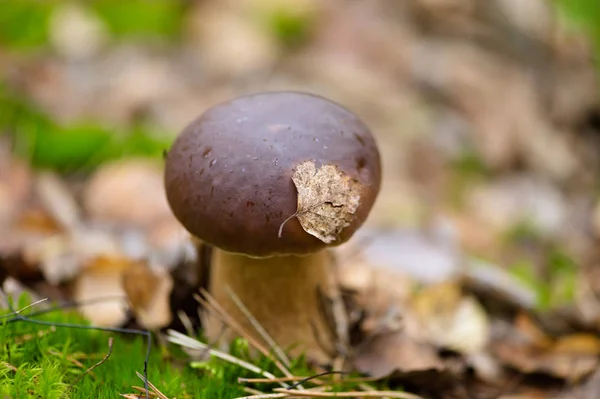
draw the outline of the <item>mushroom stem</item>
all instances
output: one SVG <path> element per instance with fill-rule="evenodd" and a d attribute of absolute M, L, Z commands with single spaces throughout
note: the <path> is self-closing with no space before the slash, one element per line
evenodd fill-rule
<path fill-rule="evenodd" d="M 277 256 L 265 258 L 254 258 L 239 254 L 230 253 L 214 248 L 209 289 L 211 293 L 228 314 L 235 318 L 247 332 L 268 347 L 266 343 L 233 301 L 227 289 L 231 289 L 278 345 L 292 355 L 305 354 L 308 361 L 324 364 L 330 361 L 335 347 L 335 336 L 331 329 L 332 321 L 328 319 L 321 293 L 327 298 L 330 294 L 330 288 L 328 284 L 328 274 L 333 266 L 331 254 L 326 250 L 303 256 Z M 208 315 L 205 320 L 206 334 L 209 340 L 218 339 L 222 332 L 222 323 L 213 316 Z M 236 336 L 229 330 L 220 338 L 229 342 Z"/>

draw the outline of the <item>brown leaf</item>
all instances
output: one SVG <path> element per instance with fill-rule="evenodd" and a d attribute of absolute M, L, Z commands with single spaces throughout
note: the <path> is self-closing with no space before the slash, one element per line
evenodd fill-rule
<path fill-rule="evenodd" d="M 494 353 L 500 361 L 524 373 L 539 373 L 566 380 L 572 383 L 580 381 L 594 371 L 600 364 L 598 357 L 600 353 L 600 339 L 590 334 L 577 334 L 567 335 L 553 340 L 537 327 L 529 318 L 521 317 L 516 320 L 515 326 L 518 330 L 518 335 L 526 339 L 514 340 L 505 339 L 494 343 L 493 348 Z"/>
<path fill-rule="evenodd" d="M 36 193 L 45 210 L 60 227 L 67 230 L 74 229 L 80 222 L 80 217 L 81 211 L 72 192 L 64 181 L 57 173 L 51 172 L 41 172 L 36 176 L 35 185 Z"/>
<path fill-rule="evenodd" d="M 164 269 L 152 270 L 146 263 L 140 262 L 134 263 L 123 272 L 122 279 L 123 287 L 131 305 L 137 321 L 146 328 L 153 329 L 167 326 L 172 321 L 172 316 L 169 304 L 169 298 L 173 285 L 173 280 L 171 276 L 164 271 Z"/>
<path fill-rule="evenodd" d="M 409 372 L 430 370 L 439 371 L 443 369 L 444 365 L 431 345 L 414 341 L 399 331 L 394 331 L 375 336 L 357 348 L 354 360 L 354 365 L 359 372 L 367 374 L 376 378 L 384 377 L 396 372 L 404 373 Z"/>
<path fill-rule="evenodd" d="M 86 184 L 83 193 L 83 207 L 92 219 L 136 226 L 147 226 L 162 218 L 172 217 L 165 195 L 161 165 L 151 160 L 132 158 L 134 159 L 119 160 L 104 164 L 91 177 Z"/>
<path fill-rule="evenodd" d="M 126 307 L 124 303 L 125 295 L 121 282 L 122 275 L 125 270 L 132 266 L 132 261 L 124 257 L 108 256 L 100 256 L 90 261 L 76 278 L 74 282 L 73 291 L 73 299 L 78 302 L 84 302 L 97 299 L 110 297 L 111 300 L 102 301 L 91 305 L 81 306 L 79 310 L 92 324 L 99 326 L 119 326 L 127 320 Z M 123 300 L 116 299 L 121 296 Z"/>
<path fill-rule="evenodd" d="M 359 183 L 339 170 L 336 166 L 328 164 L 316 169 L 314 162 L 308 161 L 297 166 L 292 177 L 294 183 L 298 192 L 298 203 L 296 216 L 305 231 L 326 243 L 330 243 L 336 240 L 340 232 L 351 223 L 354 218 L 354 214 L 360 202 L 360 196 Z"/>
<path fill-rule="evenodd" d="M 471 296 L 463 296 L 458 286 L 451 282 L 433 285 L 426 288 L 415 296 L 413 305 L 422 326 L 424 337 L 433 343 L 442 347 L 449 348 L 462 353 L 475 353 L 484 350 L 489 340 L 490 330 L 488 317 L 481 305 Z"/>

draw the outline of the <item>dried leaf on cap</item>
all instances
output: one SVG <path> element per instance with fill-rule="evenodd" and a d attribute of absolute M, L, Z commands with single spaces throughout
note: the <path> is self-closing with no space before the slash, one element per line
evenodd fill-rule
<path fill-rule="evenodd" d="M 330 243 L 336 240 L 343 229 L 351 224 L 360 202 L 360 183 L 346 175 L 334 165 L 324 165 L 317 169 L 314 162 L 308 161 L 297 165 L 292 178 L 298 193 L 298 209 L 295 215 L 305 231 L 326 243 Z"/>

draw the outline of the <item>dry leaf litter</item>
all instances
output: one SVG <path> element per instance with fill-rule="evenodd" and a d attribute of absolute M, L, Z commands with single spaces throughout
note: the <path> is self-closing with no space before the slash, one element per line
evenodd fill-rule
<path fill-rule="evenodd" d="M 547 2 L 453 0 L 291 2 L 306 15 L 315 16 L 309 41 L 295 50 L 283 49 L 252 15 L 267 15 L 282 6 L 276 1 L 239 2 L 231 0 L 194 2 L 187 8 L 181 44 L 113 42 L 103 22 L 83 5 L 64 5 L 51 22 L 53 52 L 26 57 L 10 53 L 2 54 L 0 72 L 6 82 L 60 122 L 92 118 L 114 127 L 131 125 L 142 115 L 146 122 L 174 134 L 204 109 L 238 93 L 260 89 L 296 89 L 315 92 L 341 102 L 361 115 L 376 135 L 382 152 L 384 176 L 381 195 L 367 224 L 348 244 L 337 249 L 339 278 L 347 310 L 352 350 L 351 367 L 367 375 L 388 377 L 415 393 L 443 398 L 596 398 L 600 385 L 600 279 L 598 250 L 600 205 L 595 184 L 600 168 L 597 118 L 599 97 L 589 41 L 557 22 Z M 93 324 L 115 326 L 132 322 L 153 330 L 172 324 L 177 310 L 196 302 L 187 295 L 171 295 L 173 291 L 194 293 L 201 286 L 194 244 L 172 217 L 164 198 L 160 161 L 135 159 L 110 162 L 84 178 L 34 170 L 24 161 L 11 156 L 11 143 L 3 137 L 0 146 L 0 279 L 4 290 L 64 301 L 113 296 L 115 300 L 80 308 Z M 298 166 L 293 180 L 298 192 L 298 220 L 309 233 L 329 243 L 352 216 L 358 196 L 351 181 L 334 169 L 307 163 Z M 539 292 L 512 274 L 509 267 L 523 260 L 543 282 L 548 273 L 548 250 L 559 245 L 578 266 L 573 301 L 546 310 L 537 308 Z M 517 228 L 525 223 L 536 234 L 519 237 Z"/>

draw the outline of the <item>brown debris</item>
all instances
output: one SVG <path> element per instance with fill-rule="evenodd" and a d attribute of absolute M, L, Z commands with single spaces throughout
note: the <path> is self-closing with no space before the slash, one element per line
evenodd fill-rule
<path fill-rule="evenodd" d="M 362 234 L 338 249 L 340 264 L 336 272 L 348 309 L 351 367 L 367 375 L 382 377 L 437 398 L 596 399 L 600 386 L 600 272 L 597 247 L 600 236 L 600 208 L 596 186 L 600 168 L 598 129 L 598 78 L 591 41 L 560 19 L 544 0 L 503 0 L 317 1 L 313 0 L 240 2 L 208 0 L 189 4 L 180 41 L 167 49 L 155 44 L 107 42 L 106 27 L 83 6 L 61 6 L 50 24 L 51 51 L 32 55 L 0 53 L 0 78 L 59 122 L 95 119 L 109 126 L 128 128 L 140 121 L 169 132 L 177 132 L 202 110 L 242 92 L 284 88 L 313 92 L 334 99 L 360 114 L 372 129 L 382 150 L 383 189 Z M 199 304 L 192 297 L 202 288 L 209 289 L 213 255 L 209 246 L 194 242 L 173 216 L 164 198 L 163 169 L 159 159 L 116 160 L 101 166 L 90 176 L 62 176 L 50 170 L 33 170 L 26 160 L 12 157 L 13 143 L 0 136 L 0 287 L 13 296 L 25 291 L 36 298 L 85 301 L 112 295 L 118 299 L 79 307 L 93 324 L 116 326 L 131 321 L 153 330 L 179 323 L 177 312 L 198 318 Z M 332 170 L 315 169 L 308 158 L 297 172 L 298 219 L 310 233 L 329 243 L 352 216 L 358 198 L 349 181 Z M 540 287 L 512 273 L 516 262 L 544 279 L 565 265 L 551 263 L 549 253 L 562 249 L 576 265 L 573 303 L 543 312 L 539 307 Z M 306 44 L 288 53 L 262 24 L 282 7 L 311 18 L 310 36 Z M 333 217 L 336 223 L 321 223 L 322 214 Z M 274 292 L 272 303 L 277 304 L 277 287 L 266 287 Z M 313 184 L 325 174 L 326 184 Z"/>
<path fill-rule="evenodd" d="M 103 166 L 90 177 L 83 192 L 83 206 L 88 215 L 93 219 L 109 222 L 140 226 L 147 226 L 162 218 L 172 217 L 166 201 L 161 165 L 154 161 L 138 159 L 114 161 Z"/>

